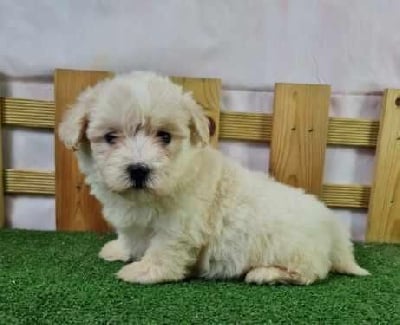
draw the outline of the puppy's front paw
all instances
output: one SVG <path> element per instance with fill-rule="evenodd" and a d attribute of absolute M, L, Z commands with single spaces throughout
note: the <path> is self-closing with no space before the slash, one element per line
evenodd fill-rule
<path fill-rule="evenodd" d="M 107 242 L 100 251 L 99 253 L 99 257 L 107 261 L 128 261 L 129 259 L 129 252 L 122 247 L 121 243 L 117 240 L 112 240 L 108 242 Z"/>
<path fill-rule="evenodd" d="M 160 283 L 162 282 L 177 281 L 183 279 L 183 275 L 177 274 L 173 274 L 172 272 L 168 272 L 160 266 L 157 266 L 144 261 L 140 261 L 131 263 L 121 268 L 117 275 L 118 278 L 124 281 L 133 283 L 148 284 Z"/>

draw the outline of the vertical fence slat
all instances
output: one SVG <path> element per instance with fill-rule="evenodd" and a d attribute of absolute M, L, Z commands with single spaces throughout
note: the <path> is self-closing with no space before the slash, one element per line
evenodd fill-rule
<path fill-rule="evenodd" d="M 322 192 L 322 184 L 328 126 L 328 115 L 330 96 L 330 85 L 284 84 L 276 84 L 275 89 L 274 107 L 269 172 L 279 181 L 298 187 L 304 188 L 308 192 L 320 196 Z"/>
<path fill-rule="evenodd" d="M 198 104 L 202 106 L 206 113 L 208 117 L 212 119 L 214 125 L 212 126 L 213 130 L 212 129 L 213 133 L 210 138 L 210 144 L 217 148 L 219 130 L 220 108 L 221 84 L 221 80 L 212 78 L 191 78 L 175 77 L 171 77 L 171 80 L 176 83 L 181 85 L 185 91 L 191 91 L 194 97 Z"/>
<path fill-rule="evenodd" d="M 376 159 L 373 186 L 372 185 L 368 217 L 368 223 L 366 239 L 371 242 L 400 242 L 400 89 L 387 89 L 382 102 L 380 121 L 380 127 L 376 152 Z"/>
<path fill-rule="evenodd" d="M 102 217 L 100 205 L 96 199 L 90 195 L 90 191 L 87 185 L 85 185 L 83 176 L 79 171 L 75 156 L 72 151 L 66 149 L 63 143 L 60 142 L 57 135 L 57 127 L 67 106 L 73 103 L 76 99 L 79 93 L 89 86 L 95 84 L 111 74 L 104 72 L 64 70 L 56 70 L 54 79 L 55 103 L 56 105 L 55 154 L 56 196 L 56 218 L 57 230 L 76 231 L 104 231 L 108 229 L 108 226 Z"/>

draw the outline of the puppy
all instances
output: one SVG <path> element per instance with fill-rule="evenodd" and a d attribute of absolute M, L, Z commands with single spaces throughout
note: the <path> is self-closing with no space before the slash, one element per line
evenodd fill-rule
<path fill-rule="evenodd" d="M 348 229 L 314 196 L 278 182 L 264 174 L 250 171 L 233 162 L 209 146 L 209 122 L 202 110 L 189 93 L 184 93 L 181 87 L 171 82 L 168 78 L 149 72 L 134 72 L 107 79 L 84 91 L 65 115 L 59 127 L 59 136 L 66 146 L 76 150 L 79 166 L 93 195 L 102 203 L 104 218 L 116 229 L 118 239 L 107 242 L 98 255 L 108 261 L 129 261 L 132 257 L 135 261 L 122 267 L 117 276 L 124 281 L 146 284 L 181 280 L 190 276 L 224 279 L 244 277 L 246 282 L 260 284 L 284 283 L 306 285 L 325 278 L 330 271 L 358 275 L 370 274 L 356 263 Z"/>

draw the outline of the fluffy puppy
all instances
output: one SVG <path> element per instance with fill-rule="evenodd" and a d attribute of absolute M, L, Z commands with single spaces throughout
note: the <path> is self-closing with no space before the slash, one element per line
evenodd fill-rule
<path fill-rule="evenodd" d="M 209 146 L 209 121 L 191 95 L 165 77 L 149 72 L 135 72 L 108 79 L 84 91 L 73 106 L 67 111 L 59 128 L 59 136 L 68 148 L 75 148 L 79 164 L 93 195 L 102 203 L 104 218 L 116 229 L 118 239 L 107 242 L 98 255 L 108 261 L 135 259 L 116 274 L 122 280 L 135 283 L 155 283 L 181 280 L 190 276 L 225 279 L 243 277 L 249 283 L 276 283 L 309 284 L 326 277 L 330 271 L 358 275 L 369 274 L 355 262 L 349 230 L 314 196 L 278 182 L 264 174 L 250 171 L 233 162 Z"/>

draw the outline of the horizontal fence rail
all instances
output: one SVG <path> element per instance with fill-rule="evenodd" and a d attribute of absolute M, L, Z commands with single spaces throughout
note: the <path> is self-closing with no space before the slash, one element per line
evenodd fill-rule
<path fill-rule="evenodd" d="M 55 122 L 55 106 L 53 101 L 47 101 L 26 99 L 14 98 L 0 98 L 0 108 L 3 112 L 2 117 L 2 123 L 6 125 L 35 128 L 53 129 Z"/>
<path fill-rule="evenodd" d="M 5 189 L 6 194 L 27 194 L 50 195 L 55 195 L 55 174 L 51 171 L 34 171 L 26 170 L 4 169 Z M 329 206 L 334 207 L 363 208 L 367 208 L 369 199 L 370 189 L 368 186 L 356 185 L 347 185 L 325 184 L 323 190 L 321 199 Z"/>
<path fill-rule="evenodd" d="M 35 128 L 53 130 L 55 123 L 55 107 L 54 102 L 50 101 L 0 97 L 0 108 L 2 112 L 2 124 L 9 126 Z M 266 143 L 270 141 L 272 130 L 272 114 L 228 111 L 222 111 L 220 117 L 220 125 L 219 138 L 225 140 L 233 140 Z M 328 144 L 358 147 L 375 147 L 379 129 L 379 121 L 344 118 L 330 118 L 328 130 Z M 41 171 L 5 169 L 4 176 L 5 194 L 55 195 L 55 175 L 53 171 Z M 368 209 L 370 190 L 368 186 L 349 184 L 351 185 L 324 184 L 321 199 L 330 207 L 357 208 Z"/>
<path fill-rule="evenodd" d="M 26 170 L 4 169 L 5 193 L 8 194 L 30 194 L 51 195 L 55 195 L 55 176 L 54 172 Z"/>
<path fill-rule="evenodd" d="M 223 140 L 234 140 L 266 143 L 270 141 L 272 128 L 272 114 L 243 112 L 222 111 L 220 117 L 220 125 L 219 138 Z M 55 109 L 54 102 L 48 101 L 13 98 L 0 98 L 0 109 L 3 109 L 2 123 L 11 126 L 50 129 L 54 129 L 55 119 Z M 328 135 L 328 144 L 361 147 L 375 147 L 377 140 L 379 128 L 379 122 L 373 120 L 342 118 L 329 118 Z"/>

